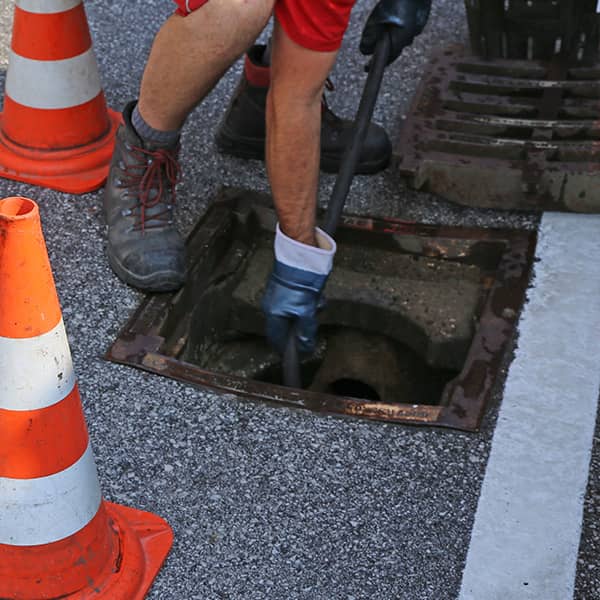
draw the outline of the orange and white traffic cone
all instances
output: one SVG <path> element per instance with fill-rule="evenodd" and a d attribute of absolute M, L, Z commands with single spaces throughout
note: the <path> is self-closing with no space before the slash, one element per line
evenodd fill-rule
<path fill-rule="evenodd" d="M 17 600 L 105 598 L 112 600 L 139 600 L 144 597 L 171 547 L 172 531 L 166 522 L 156 515 L 103 501 L 52 274 L 41 229 L 38 206 L 29 199 L 14 197 L 0 200 L 0 597 Z"/>
<path fill-rule="evenodd" d="M 106 178 L 114 144 L 114 135 L 120 120 L 119 114 L 107 108 L 102 89 L 86 16 L 82 0 L 16 0 L 12 38 L 5 88 L 4 111 L 0 115 L 0 176 L 72 193 L 82 193 L 100 187 Z"/>

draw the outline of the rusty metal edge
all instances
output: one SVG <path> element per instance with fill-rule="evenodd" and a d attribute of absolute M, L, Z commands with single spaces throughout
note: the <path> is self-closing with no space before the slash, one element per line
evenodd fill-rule
<path fill-rule="evenodd" d="M 497 270 L 500 274 L 515 262 L 511 258 L 519 241 L 524 248 L 524 257 L 518 273 L 513 273 L 514 283 L 507 287 L 505 279 L 496 281 L 487 296 L 480 320 L 480 326 L 474 337 L 465 365 L 458 377 L 448 383 L 444 391 L 445 405 L 434 405 L 381 403 L 289 388 L 280 385 L 263 383 L 235 376 L 207 371 L 194 365 L 160 353 L 161 337 L 140 331 L 136 324 L 149 308 L 155 314 L 159 314 L 169 305 L 174 293 L 147 296 L 126 323 L 104 357 L 108 361 L 130 366 L 198 386 L 214 388 L 241 397 L 290 408 L 301 408 L 325 414 L 412 425 L 425 425 L 456 429 L 468 432 L 478 431 L 493 388 L 497 381 L 493 374 L 501 363 L 507 343 L 514 332 L 519 309 L 523 302 L 529 279 L 536 238 L 536 233 L 515 230 L 481 229 L 417 224 L 396 219 L 344 216 L 342 220 L 343 226 L 387 233 L 417 235 L 505 242 L 507 246 Z M 515 313 L 512 324 L 494 314 L 493 305 L 500 295 L 508 292 L 512 297 L 511 308 Z M 465 394 L 474 365 L 484 365 L 486 373 L 483 390 L 474 396 Z M 497 340 L 496 350 L 492 352 L 486 347 L 486 341 L 490 336 Z M 501 332 L 495 331 L 502 324 Z"/>
<path fill-rule="evenodd" d="M 537 239 L 537 233 L 515 232 L 506 236 L 508 244 L 498 266 L 496 279 L 488 295 L 479 319 L 479 326 L 473 338 L 464 366 L 459 375 L 447 384 L 443 394 L 442 402 L 448 406 L 449 412 L 445 413 L 446 426 L 452 427 L 455 420 L 460 426 L 472 431 L 478 431 L 493 389 L 498 383 L 498 374 L 508 343 L 513 337 L 529 283 Z M 498 314 L 495 305 L 502 307 L 502 314 Z M 473 391 L 473 387 L 479 382 L 479 388 Z"/>

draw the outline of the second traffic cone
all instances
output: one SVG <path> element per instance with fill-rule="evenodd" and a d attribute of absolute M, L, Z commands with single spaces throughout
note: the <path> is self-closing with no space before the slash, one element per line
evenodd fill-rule
<path fill-rule="evenodd" d="M 114 144 L 114 135 L 120 120 L 120 114 L 107 109 L 82 0 L 16 0 L 12 40 L 5 86 L 4 109 L 0 116 L 0 176 L 72 193 L 82 193 L 100 187 L 106 178 Z"/>
<path fill-rule="evenodd" d="M 0 598 L 19 600 L 104 598 L 108 600 L 142 600 L 172 546 L 172 531 L 166 522 L 156 515 L 103 501 L 58 300 L 42 234 L 37 204 L 26 198 L 0 199 Z"/>

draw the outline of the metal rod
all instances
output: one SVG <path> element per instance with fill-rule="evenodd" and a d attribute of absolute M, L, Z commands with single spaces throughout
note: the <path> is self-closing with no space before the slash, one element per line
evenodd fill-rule
<path fill-rule="evenodd" d="M 390 39 L 388 33 L 381 38 L 376 47 L 373 59 L 370 64 L 368 76 L 360 102 L 350 143 L 346 148 L 342 158 L 340 170 L 336 179 L 328 207 L 324 226 L 324 230 L 331 236 L 335 235 L 353 179 L 355 171 L 376 103 L 390 49 Z"/>
<path fill-rule="evenodd" d="M 369 66 L 369 71 L 353 127 L 351 139 L 342 156 L 340 169 L 338 173 L 329 203 L 324 226 L 324 230 L 330 235 L 334 235 L 340 220 L 348 193 L 350 189 L 359 157 L 375 106 L 389 54 L 391 45 L 389 33 L 385 33 L 377 43 L 374 54 Z M 296 327 L 292 326 L 289 333 L 282 363 L 284 385 L 291 387 L 301 387 L 300 361 L 295 340 Z"/>
<path fill-rule="evenodd" d="M 296 327 L 294 323 L 290 329 L 288 336 L 284 353 L 282 360 L 283 378 L 283 384 L 289 387 L 301 388 L 302 384 L 300 364 L 300 360 L 296 343 Z"/>

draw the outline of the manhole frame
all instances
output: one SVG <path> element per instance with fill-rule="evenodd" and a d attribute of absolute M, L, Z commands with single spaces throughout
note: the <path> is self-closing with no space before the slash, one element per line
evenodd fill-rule
<path fill-rule="evenodd" d="M 476 330 L 463 367 L 458 376 L 446 384 L 440 405 L 411 404 L 369 401 L 265 383 L 228 374 L 206 370 L 176 357 L 183 346 L 170 342 L 171 354 L 166 354 L 161 348 L 166 339 L 158 334 L 159 326 L 178 294 L 147 294 L 125 324 L 105 355 L 106 360 L 130 366 L 197 386 L 211 388 L 246 399 L 262 401 L 278 406 L 306 409 L 320 413 L 398 423 L 446 427 L 468 431 L 478 430 L 501 367 L 509 341 L 513 336 L 529 282 L 537 238 L 536 231 L 427 225 L 386 218 L 343 215 L 340 228 L 353 228 L 383 234 L 484 242 L 503 243 L 505 248 L 492 281 L 488 281 L 488 290 Z M 203 215 L 188 237 L 187 246 L 209 245 L 218 219 L 231 219 L 232 208 L 237 202 L 265 204 L 269 196 L 250 191 L 229 188 L 221 191 L 218 198 Z M 441 243 L 435 249 L 442 257 L 445 246 Z"/>

